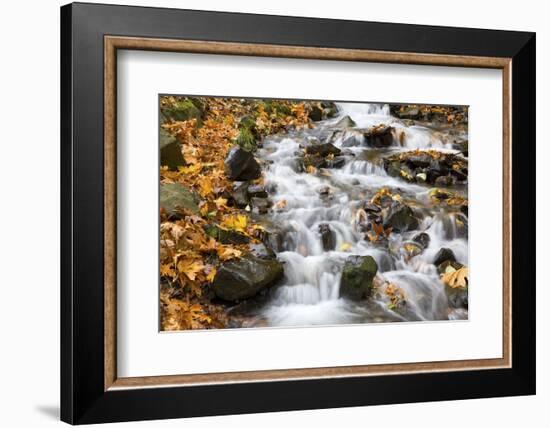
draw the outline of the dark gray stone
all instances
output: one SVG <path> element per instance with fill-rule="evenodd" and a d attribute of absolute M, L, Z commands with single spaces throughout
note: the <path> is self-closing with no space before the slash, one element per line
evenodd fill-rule
<path fill-rule="evenodd" d="M 182 218 L 185 211 L 192 214 L 199 214 L 199 209 L 198 205 L 199 199 L 196 195 L 180 183 L 168 183 L 166 184 L 161 184 L 160 189 L 160 206 L 167 214 L 171 218 L 177 219 Z"/>
<path fill-rule="evenodd" d="M 335 249 L 336 243 L 336 237 L 334 232 L 328 224 L 324 223 L 318 226 L 318 229 L 321 236 L 321 240 L 324 251 L 331 251 Z"/>
<path fill-rule="evenodd" d="M 182 153 L 180 144 L 175 137 L 165 130 L 166 129 L 161 128 L 160 133 L 160 162 L 161 166 L 167 166 L 171 170 L 177 170 L 179 166 L 184 166 L 185 162 Z"/>
<path fill-rule="evenodd" d="M 261 170 L 260 166 L 252 154 L 252 153 L 234 145 L 231 149 L 225 161 L 225 172 L 229 179 L 234 180 L 244 181 L 258 179 L 261 175 Z"/>
<path fill-rule="evenodd" d="M 407 205 L 399 203 L 393 203 L 389 208 L 384 220 L 384 228 L 391 227 L 394 232 L 404 232 L 416 229 L 419 225 L 419 221 L 415 216 L 413 210 Z"/>
<path fill-rule="evenodd" d="M 455 262 L 456 258 L 452 250 L 448 248 L 447 248 L 442 247 L 438 252 L 434 258 L 433 263 L 434 265 L 438 266 L 447 261 Z"/>
<path fill-rule="evenodd" d="M 353 300 L 360 300 L 368 297 L 372 294 L 373 284 L 373 279 L 377 273 L 378 267 L 376 262 L 372 256 L 351 256 L 347 258 L 343 268 L 340 286 L 340 296 Z"/>
<path fill-rule="evenodd" d="M 250 254 L 246 254 L 239 259 L 232 260 L 224 262 L 218 270 L 212 284 L 212 288 L 216 296 L 227 301 L 235 302 L 252 297 L 256 295 L 263 290 L 271 286 L 283 277 L 284 273 L 284 269 L 282 263 L 274 259 L 269 260 L 256 257 Z"/>

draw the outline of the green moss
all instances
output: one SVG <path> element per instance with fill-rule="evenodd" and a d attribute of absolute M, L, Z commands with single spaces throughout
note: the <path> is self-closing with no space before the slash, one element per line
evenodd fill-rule
<path fill-rule="evenodd" d="M 235 143 L 238 145 L 244 150 L 251 152 L 256 151 L 257 147 L 255 138 L 250 128 L 242 127 L 239 132 L 239 134 L 235 140 Z"/>
<path fill-rule="evenodd" d="M 196 119 L 199 126 L 201 127 L 203 115 L 202 102 L 196 98 L 185 98 L 181 99 L 178 99 L 172 106 L 161 108 L 161 118 L 164 123 L 170 120 L 179 121 L 183 121 L 192 119 Z"/>

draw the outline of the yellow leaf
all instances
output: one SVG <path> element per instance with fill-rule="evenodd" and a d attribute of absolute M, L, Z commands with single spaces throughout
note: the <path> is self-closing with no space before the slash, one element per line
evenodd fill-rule
<path fill-rule="evenodd" d="M 308 165 L 306 168 L 306 172 L 310 174 L 314 174 L 318 171 L 317 170 L 314 165 Z"/>
<path fill-rule="evenodd" d="M 350 243 L 344 242 L 340 247 L 340 251 L 348 251 L 352 248 L 352 244 Z"/>
<path fill-rule="evenodd" d="M 447 271 L 441 275 L 441 278 L 444 283 L 452 288 L 465 288 L 468 284 L 468 267 L 461 267 L 460 269 L 448 272 Z"/>
<path fill-rule="evenodd" d="M 211 193 L 212 193 L 213 189 L 212 181 L 208 178 L 207 177 L 203 177 L 200 181 L 199 187 L 200 186 L 199 192 L 202 197 L 205 197 Z"/>
<path fill-rule="evenodd" d="M 216 274 L 217 273 L 217 269 L 214 267 L 212 267 L 210 271 L 207 275 L 206 278 L 209 282 L 213 282 Z"/>
<path fill-rule="evenodd" d="M 218 210 L 222 208 L 226 207 L 227 201 L 227 199 L 220 197 L 216 199 L 215 198 L 214 203 L 215 203 Z"/>
<path fill-rule="evenodd" d="M 220 225 L 222 228 L 235 230 L 245 232 L 247 226 L 248 220 L 247 216 L 243 215 L 232 215 L 224 218 L 224 219 Z"/>
<path fill-rule="evenodd" d="M 202 165 L 200 163 L 196 163 L 189 166 L 184 167 L 180 167 L 178 168 L 179 172 L 192 175 L 198 173 L 202 169 Z"/>
<path fill-rule="evenodd" d="M 193 282 L 196 278 L 197 273 L 203 270 L 204 266 L 201 260 L 197 259 L 183 259 L 178 262 L 177 267 L 178 271 L 184 274 Z"/>
<path fill-rule="evenodd" d="M 171 277 L 173 278 L 176 274 L 171 264 L 161 264 L 160 267 L 160 275 L 163 276 L 167 277 Z"/>
<path fill-rule="evenodd" d="M 285 208 L 287 205 L 287 201 L 283 199 L 274 204 L 274 208 L 277 209 L 281 210 Z"/>
<path fill-rule="evenodd" d="M 217 251 L 219 258 L 223 261 L 231 259 L 240 257 L 242 253 L 241 251 L 230 247 L 221 247 L 217 249 Z"/>

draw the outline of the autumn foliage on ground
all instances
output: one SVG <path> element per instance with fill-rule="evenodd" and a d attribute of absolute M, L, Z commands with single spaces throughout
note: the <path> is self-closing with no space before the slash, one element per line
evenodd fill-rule
<path fill-rule="evenodd" d="M 248 244 L 223 244 L 206 232 L 205 228 L 213 226 L 221 230 L 238 232 L 245 235 L 255 243 L 261 226 L 253 222 L 246 211 L 233 206 L 231 202 L 232 182 L 225 176 L 224 161 L 231 147 L 237 143 L 250 152 L 255 149 L 254 144 L 264 136 L 292 128 L 307 127 L 310 123 L 308 116 L 309 104 L 303 102 L 250 100 L 201 97 L 192 100 L 201 107 L 202 116 L 183 120 L 167 119 L 162 125 L 165 131 L 176 137 L 181 145 L 185 165 L 173 170 L 161 165 L 160 174 L 161 183 L 181 183 L 198 196 L 199 213 L 182 212 L 178 219 L 171 218 L 162 209 L 160 213 L 160 230 L 161 322 L 163 330 L 177 330 L 225 327 L 227 320 L 223 307 L 211 304 L 210 286 L 221 262 L 241 257 L 248 249 Z M 167 96 L 161 98 L 161 108 L 167 108 L 180 102 L 189 102 L 189 98 Z M 262 184 L 261 176 L 255 183 Z M 251 128 L 254 132 L 249 136 Z"/>

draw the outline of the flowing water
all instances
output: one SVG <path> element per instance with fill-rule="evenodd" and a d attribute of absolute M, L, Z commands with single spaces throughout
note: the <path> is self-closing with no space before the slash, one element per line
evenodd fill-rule
<path fill-rule="evenodd" d="M 374 322 L 467 319 L 467 310 L 451 308 L 436 268 L 432 263 L 434 256 L 441 247 L 452 248 L 458 262 L 468 265 L 467 233 L 457 227 L 456 215 L 429 204 L 429 186 L 409 183 L 387 175 L 380 162 L 383 156 L 396 151 L 404 151 L 419 148 L 453 151 L 442 132 L 427 127 L 415 125 L 411 126 L 391 116 L 387 104 L 338 104 L 339 116 L 316 124 L 315 128 L 281 136 L 275 135 L 264 140 L 263 148 L 257 154 L 268 166 L 264 170 L 265 185 L 271 192 L 270 197 L 275 205 L 284 204 L 284 209 L 274 209 L 262 217 L 285 232 L 277 256 L 284 264 L 285 276 L 282 285 L 273 288 L 251 325 L 284 326 L 321 325 Z M 383 186 L 417 202 L 416 208 L 425 214 L 418 229 L 400 234 L 391 233 L 386 246 L 371 244 L 359 229 L 358 213 L 361 205 Z M 334 145 L 342 149 L 346 162 L 340 169 L 329 169 L 327 174 L 299 172 L 300 144 L 312 137 L 327 136 L 344 115 L 349 115 L 356 124 L 356 128 L 366 128 L 381 124 L 391 124 L 397 135 L 404 133 L 390 148 L 373 149 L 360 145 L 362 136 L 351 128 L 333 141 Z M 382 284 L 393 283 L 402 291 L 406 305 L 399 310 L 391 307 L 389 297 L 381 290 L 365 301 L 355 302 L 339 297 L 339 285 L 344 262 L 351 254 L 372 256 L 378 264 L 378 282 Z M 409 259 L 399 251 L 400 246 L 424 230 L 431 238 L 429 246 L 419 255 Z M 334 233 L 336 243 L 334 251 L 324 251 L 319 228 L 320 224 L 328 224 Z M 347 148 L 343 142 L 351 137 L 358 139 L 358 144 Z M 326 197 L 326 188 L 330 189 L 330 197 Z"/>

